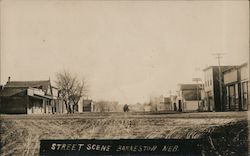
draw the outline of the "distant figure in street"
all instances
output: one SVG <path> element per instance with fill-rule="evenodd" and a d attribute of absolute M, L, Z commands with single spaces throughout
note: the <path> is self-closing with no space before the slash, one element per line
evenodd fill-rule
<path fill-rule="evenodd" d="M 128 112 L 129 110 L 128 105 L 126 103 L 123 108 L 124 113 L 125 112 Z"/>

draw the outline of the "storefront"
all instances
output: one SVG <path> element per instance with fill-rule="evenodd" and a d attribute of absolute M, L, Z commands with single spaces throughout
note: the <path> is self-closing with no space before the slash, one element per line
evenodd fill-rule
<path fill-rule="evenodd" d="M 223 72 L 224 79 L 224 88 L 225 92 L 224 92 L 226 96 L 223 97 L 225 97 L 224 110 L 227 111 L 235 111 L 243 109 L 240 106 L 240 93 L 239 76 L 237 67 L 234 67 L 229 69 Z"/>
<path fill-rule="evenodd" d="M 226 87 L 226 95 L 225 110 L 233 111 L 237 110 L 241 110 L 243 108 L 240 108 L 239 101 L 240 103 L 239 94 L 239 85 L 236 83 L 228 85 Z"/>
<path fill-rule="evenodd" d="M 244 111 L 248 110 L 249 104 L 249 79 L 248 74 L 249 74 L 248 70 L 248 66 L 246 62 L 245 64 L 239 65 L 241 66 L 231 68 L 223 72 L 224 82 L 225 96 L 225 110 L 228 111 L 236 111 L 234 110 Z"/>
<path fill-rule="evenodd" d="M 248 91 L 249 92 L 248 90 L 249 86 L 248 88 L 249 82 L 248 81 L 246 82 L 242 82 L 241 85 L 241 94 L 242 92 L 241 97 L 241 104 L 242 110 L 248 110 L 249 98 L 248 94 L 249 95 Z"/>
<path fill-rule="evenodd" d="M 248 64 L 246 63 L 239 66 L 240 78 L 241 98 L 241 109 L 244 110 L 248 110 L 249 104 L 249 71 Z"/>

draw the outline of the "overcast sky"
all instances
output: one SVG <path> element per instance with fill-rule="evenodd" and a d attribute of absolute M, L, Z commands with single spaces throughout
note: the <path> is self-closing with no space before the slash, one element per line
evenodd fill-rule
<path fill-rule="evenodd" d="M 177 1 L 136 1 L 121 1 L 117 2 L 107 1 L 52 1 L 40 0 L 34 1 L 26 0 L 10 1 L 5 0 L 1 2 L 1 83 L 5 84 L 8 76 L 17 81 L 50 79 L 54 82 L 56 72 L 65 69 L 86 78 L 90 87 L 89 96 L 95 100 L 117 100 L 121 103 L 132 103 L 146 101 L 150 95 L 167 95 L 170 89 L 173 94 L 178 83 L 192 83 L 192 77 L 203 77 L 202 69 L 211 65 L 217 65 L 217 59 L 211 54 L 220 52 L 226 53 L 221 61 L 223 65 L 238 65 L 248 61 L 249 57 L 249 6 L 247 1 L 236 2 L 230 1 Z"/>

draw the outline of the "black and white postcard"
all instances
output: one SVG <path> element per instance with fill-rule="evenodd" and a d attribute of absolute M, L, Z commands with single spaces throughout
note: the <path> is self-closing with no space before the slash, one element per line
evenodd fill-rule
<path fill-rule="evenodd" d="M 248 115 L 250 108 L 249 62 L 249 1 L 245 0 L 190 0 L 177 1 L 171 0 L 117 0 L 0 0 L 0 156 L 38 156 L 123 155 L 165 155 L 230 156 L 249 155 Z"/>

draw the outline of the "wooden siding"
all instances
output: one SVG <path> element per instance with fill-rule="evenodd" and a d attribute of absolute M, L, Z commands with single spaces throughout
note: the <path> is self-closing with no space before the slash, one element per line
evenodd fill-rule
<path fill-rule="evenodd" d="M 27 102 L 25 98 L 21 97 L 13 97 L 9 98 L 1 98 L 0 105 L 0 113 L 3 114 L 26 114 L 27 112 Z"/>

